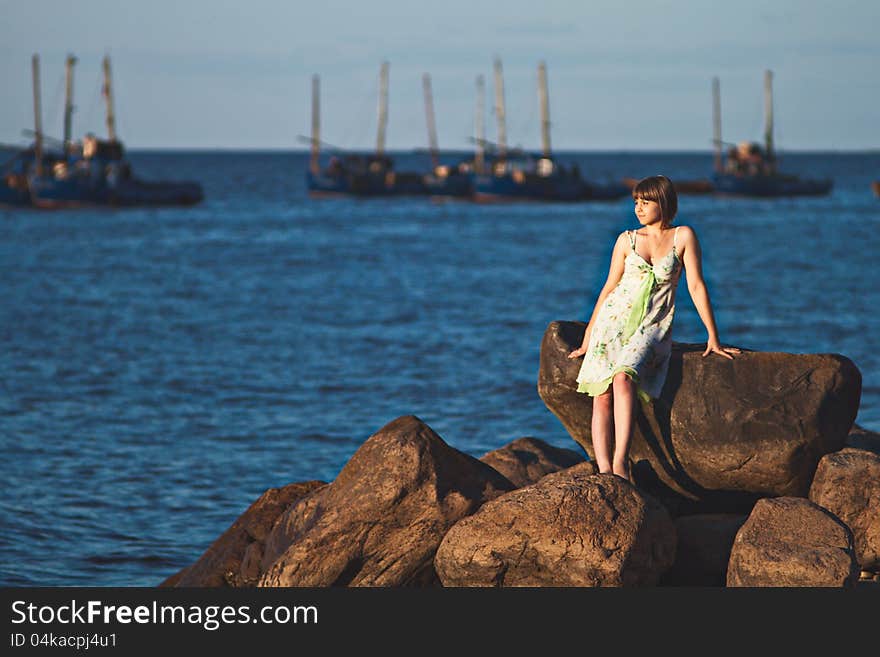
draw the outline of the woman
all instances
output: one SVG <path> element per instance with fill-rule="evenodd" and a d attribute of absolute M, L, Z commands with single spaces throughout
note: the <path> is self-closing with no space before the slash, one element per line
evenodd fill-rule
<path fill-rule="evenodd" d="M 695 231 L 687 226 L 671 226 L 677 211 L 677 196 L 672 182 L 664 176 L 652 176 L 637 182 L 632 191 L 636 214 L 642 229 L 621 233 L 614 246 L 608 278 L 600 293 L 585 332 L 581 347 L 568 354 L 569 358 L 585 357 L 577 378 L 578 390 L 593 397 L 592 438 L 595 459 L 600 473 L 612 473 L 631 481 L 628 457 L 634 415 L 636 395 L 647 401 L 660 395 L 668 371 L 676 289 L 682 268 L 687 270 L 688 291 L 709 336 L 703 357 L 715 353 L 731 360 L 740 349 L 721 346 L 708 293 L 703 278 L 700 246 Z"/>

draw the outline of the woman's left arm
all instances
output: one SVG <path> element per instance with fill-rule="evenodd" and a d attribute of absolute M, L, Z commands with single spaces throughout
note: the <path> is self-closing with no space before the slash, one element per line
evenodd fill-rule
<path fill-rule="evenodd" d="M 707 330 L 708 336 L 706 351 L 701 355 L 706 356 L 711 353 L 717 353 L 729 359 L 733 359 L 732 353 L 740 353 L 740 349 L 729 347 L 722 347 L 719 340 L 714 315 L 702 271 L 702 257 L 700 245 L 695 232 L 689 227 L 682 227 L 680 236 L 682 241 L 683 261 L 686 273 L 688 291 L 696 309 Z"/>

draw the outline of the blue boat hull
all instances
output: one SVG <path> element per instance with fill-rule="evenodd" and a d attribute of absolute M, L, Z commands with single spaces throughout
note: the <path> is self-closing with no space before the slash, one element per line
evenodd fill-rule
<path fill-rule="evenodd" d="M 623 183 L 613 183 L 603 184 L 588 182 L 576 176 L 525 176 L 517 180 L 512 174 L 475 176 L 474 185 L 474 199 L 479 202 L 514 201 L 551 201 L 572 202 L 592 200 L 612 200 L 629 195 L 630 191 Z"/>
<path fill-rule="evenodd" d="M 423 195 L 428 192 L 421 175 L 410 173 L 388 172 L 384 174 L 355 174 L 350 177 L 350 193 L 359 196 L 394 196 Z"/>
<path fill-rule="evenodd" d="M 349 193 L 349 185 L 346 176 L 336 176 L 321 174 L 315 174 L 310 171 L 306 171 L 306 186 L 309 193 L 318 196 L 325 196 L 344 195 Z"/>
<path fill-rule="evenodd" d="M 335 176 L 320 174 L 316 175 L 309 171 L 306 175 L 306 186 L 310 194 L 314 196 L 325 196 L 348 195 L 364 197 L 404 196 L 409 195 L 424 195 L 428 193 L 428 189 L 422 177 L 418 174 L 390 172 L 377 174 L 370 174 L 352 173 Z"/>
<path fill-rule="evenodd" d="M 36 159 L 33 147 L 15 152 L 12 158 L 5 162 L 0 170 L 0 206 L 14 207 L 31 206 L 31 199 L 28 178 L 34 172 Z M 51 152 L 43 152 L 42 164 L 44 172 L 50 170 L 55 163 L 67 159 L 62 154 Z"/>
<path fill-rule="evenodd" d="M 47 208 L 72 207 L 89 205 L 134 206 L 188 205 L 199 203 L 203 198 L 202 188 L 198 183 L 188 182 L 147 182 L 134 179 L 121 180 L 113 184 L 109 184 L 103 179 L 94 180 L 88 177 L 72 177 L 64 179 L 32 175 L 29 180 L 31 202 L 36 206 Z"/>
<path fill-rule="evenodd" d="M 583 200 L 584 188 L 582 180 L 574 178 L 528 176 L 518 180 L 511 174 L 502 175 L 480 175 L 475 177 L 474 186 L 474 200 L 481 202 L 516 201 L 576 201 Z"/>
<path fill-rule="evenodd" d="M 756 197 L 807 196 L 818 196 L 827 195 L 831 190 L 834 183 L 830 180 L 820 180 L 802 179 L 792 176 L 777 175 L 741 176 L 729 174 L 714 174 L 712 177 L 715 193 Z"/>
<path fill-rule="evenodd" d="M 468 198 L 472 196 L 474 192 L 474 180 L 475 176 L 472 174 L 454 174 L 443 177 L 428 174 L 424 179 L 424 184 L 426 188 L 426 193 L 431 196 L 440 197 Z"/>
<path fill-rule="evenodd" d="M 25 181 L 21 181 L 8 179 L 0 180 L 0 206 L 7 206 L 18 207 L 30 205 L 30 194 Z"/>

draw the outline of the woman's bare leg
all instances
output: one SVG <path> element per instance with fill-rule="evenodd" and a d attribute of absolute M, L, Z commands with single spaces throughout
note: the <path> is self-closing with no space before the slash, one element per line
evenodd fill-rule
<path fill-rule="evenodd" d="M 614 441 L 615 445 L 612 466 L 613 473 L 631 481 L 628 459 L 635 407 L 635 385 L 627 375 L 621 372 L 614 376 L 612 385 L 613 391 Z"/>
<path fill-rule="evenodd" d="M 612 395 L 609 391 L 593 398 L 593 407 L 591 425 L 592 441 L 595 459 L 599 473 L 612 473 L 611 453 L 612 449 Z"/>

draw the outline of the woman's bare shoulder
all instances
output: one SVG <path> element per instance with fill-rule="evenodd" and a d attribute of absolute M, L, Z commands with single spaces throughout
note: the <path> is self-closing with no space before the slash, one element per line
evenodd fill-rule
<path fill-rule="evenodd" d="M 696 239 L 696 233 L 694 229 L 690 226 L 684 225 L 677 226 L 678 231 L 677 236 L 677 243 L 683 243 L 690 242 Z"/>

